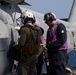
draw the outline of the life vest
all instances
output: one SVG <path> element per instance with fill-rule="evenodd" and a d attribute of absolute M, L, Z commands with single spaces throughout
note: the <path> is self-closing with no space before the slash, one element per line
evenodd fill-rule
<path fill-rule="evenodd" d="M 54 25 L 51 29 L 49 28 L 47 32 L 47 43 L 48 45 L 51 41 L 51 43 L 54 42 L 59 38 L 57 33 L 57 29 L 58 25 L 62 24 L 58 22 L 57 21 L 56 25 Z M 66 39 L 66 42 L 60 47 L 52 49 L 50 50 L 67 50 L 68 48 L 68 44 Z"/>

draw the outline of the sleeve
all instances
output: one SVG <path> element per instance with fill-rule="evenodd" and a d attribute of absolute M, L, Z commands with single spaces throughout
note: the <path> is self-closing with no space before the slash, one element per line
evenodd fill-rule
<path fill-rule="evenodd" d="M 23 28 L 20 32 L 20 37 L 18 42 L 18 46 L 23 47 L 26 41 L 26 32 Z"/>
<path fill-rule="evenodd" d="M 51 48 L 56 48 L 60 47 L 66 42 L 67 38 L 67 34 L 66 27 L 62 24 L 61 24 L 57 27 L 57 31 L 58 39 L 54 42 L 49 44 L 48 46 Z"/>

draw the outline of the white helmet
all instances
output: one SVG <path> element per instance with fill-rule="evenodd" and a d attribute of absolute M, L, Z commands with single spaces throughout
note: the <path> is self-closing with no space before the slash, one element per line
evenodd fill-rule
<path fill-rule="evenodd" d="M 27 18 L 25 17 L 32 18 L 33 18 L 33 14 L 27 10 L 26 10 L 22 13 L 22 17 L 24 17 Z"/>
<path fill-rule="evenodd" d="M 27 19 L 30 20 L 31 19 L 34 24 L 35 22 L 35 17 L 30 11 L 26 10 L 21 14 L 22 22 L 24 23 Z"/>

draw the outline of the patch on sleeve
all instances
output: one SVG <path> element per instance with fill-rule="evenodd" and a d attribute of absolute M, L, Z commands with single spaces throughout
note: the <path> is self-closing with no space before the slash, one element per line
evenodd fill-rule
<path fill-rule="evenodd" d="M 64 30 L 62 30 L 61 33 L 64 33 Z"/>

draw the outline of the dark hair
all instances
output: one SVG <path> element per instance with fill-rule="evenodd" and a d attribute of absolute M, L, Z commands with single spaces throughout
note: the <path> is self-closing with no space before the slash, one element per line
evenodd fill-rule
<path fill-rule="evenodd" d="M 56 15 L 55 17 L 54 13 L 46 13 L 44 16 L 44 20 L 47 21 L 51 21 L 56 20 Z"/>

